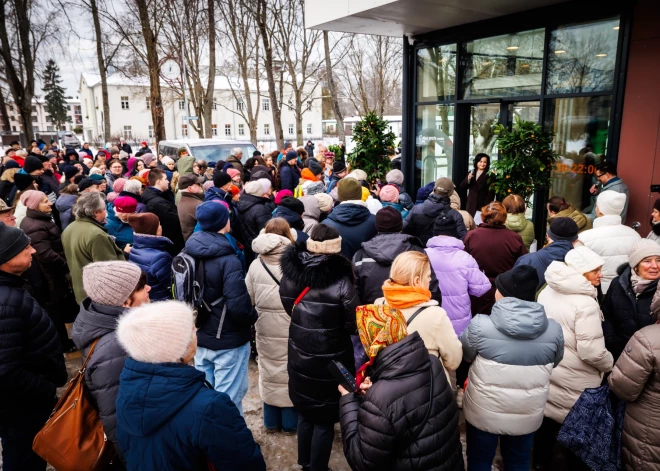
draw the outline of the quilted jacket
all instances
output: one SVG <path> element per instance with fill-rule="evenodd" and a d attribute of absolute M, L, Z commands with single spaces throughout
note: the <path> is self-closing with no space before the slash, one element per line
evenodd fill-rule
<path fill-rule="evenodd" d="M 525 214 L 520 213 L 518 214 L 507 214 L 507 219 L 505 223 L 506 227 L 520 235 L 527 250 L 529 251 L 535 237 L 534 226 L 533 222 L 525 218 Z"/>
<path fill-rule="evenodd" d="M 147 275 L 147 283 L 151 288 L 149 295 L 150 301 L 158 301 L 172 298 L 172 258 L 167 249 L 172 243 L 168 238 L 160 236 L 154 236 L 136 233 L 133 238 L 134 242 L 128 260 L 138 265 Z"/>
<path fill-rule="evenodd" d="M 529 265 L 535 269 L 539 278 L 539 282 L 536 289 L 541 289 L 546 282 L 545 277 L 545 273 L 548 267 L 552 262 L 557 261 L 563 262 L 566 255 L 573 247 L 573 242 L 562 240 L 552 242 L 552 243 L 534 253 L 529 253 L 522 256 L 517 260 L 514 266 Z"/>

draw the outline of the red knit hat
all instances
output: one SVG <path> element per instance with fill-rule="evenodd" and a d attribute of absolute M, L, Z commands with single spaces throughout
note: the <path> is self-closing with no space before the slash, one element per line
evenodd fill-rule
<path fill-rule="evenodd" d="M 137 201 L 133 198 L 129 196 L 122 196 L 124 197 L 119 197 L 115 199 L 113 203 L 114 207 L 116 213 L 135 213 L 137 208 Z"/>

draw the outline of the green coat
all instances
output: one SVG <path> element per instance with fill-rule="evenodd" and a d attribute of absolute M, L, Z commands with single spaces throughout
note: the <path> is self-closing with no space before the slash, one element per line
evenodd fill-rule
<path fill-rule="evenodd" d="M 194 156 L 189 155 L 181 158 L 177 161 L 177 170 L 181 176 L 193 173 L 193 167 L 195 160 Z"/>
<path fill-rule="evenodd" d="M 69 224 L 62 235 L 62 241 L 71 276 L 76 301 L 80 303 L 87 295 L 83 287 L 82 276 L 83 267 L 91 263 L 105 261 L 126 261 L 122 251 L 108 234 L 104 226 L 88 217 L 82 217 Z"/>
<path fill-rule="evenodd" d="M 574 220 L 578 227 L 578 233 L 580 233 L 587 230 L 592 229 L 592 220 L 584 214 L 570 205 L 566 210 L 561 211 L 553 216 L 548 218 L 548 227 L 556 218 L 563 217 L 568 217 Z"/>
<path fill-rule="evenodd" d="M 505 225 L 507 228 L 519 234 L 523 240 L 524 244 L 528 251 L 535 237 L 534 226 L 532 221 L 526 219 L 523 213 L 517 214 L 507 214 L 507 218 Z"/>

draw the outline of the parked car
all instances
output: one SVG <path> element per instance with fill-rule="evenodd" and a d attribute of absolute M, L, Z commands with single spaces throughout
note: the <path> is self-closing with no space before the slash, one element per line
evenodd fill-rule
<path fill-rule="evenodd" d="M 70 131 L 65 131 L 67 132 L 62 132 L 60 139 L 62 148 L 73 148 L 77 149 L 81 147 L 81 143 L 77 137 L 74 133 Z"/>
<path fill-rule="evenodd" d="M 187 148 L 190 154 L 197 159 L 216 162 L 221 160 L 225 160 L 230 155 L 233 148 L 238 147 L 243 150 L 243 161 L 252 156 L 256 148 L 252 143 L 245 141 L 218 139 L 207 138 L 209 139 L 181 139 L 160 141 L 158 145 L 158 152 L 177 160 L 177 150 L 182 147 Z"/>

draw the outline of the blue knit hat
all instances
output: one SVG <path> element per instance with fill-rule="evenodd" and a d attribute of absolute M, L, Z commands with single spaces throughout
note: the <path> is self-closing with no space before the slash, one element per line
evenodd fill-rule
<path fill-rule="evenodd" d="M 225 227 L 229 218 L 229 212 L 225 206 L 219 200 L 212 200 L 198 205 L 196 209 L 196 217 L 202 230 L 208 232 L 217 232 Z"/>
<path fill-rule="evenodd" d="M 435 182 L 432 182 L 419 189 L 417 193 L 417 202 L 424 201 L 430 196 L 434 189 Z"/>

